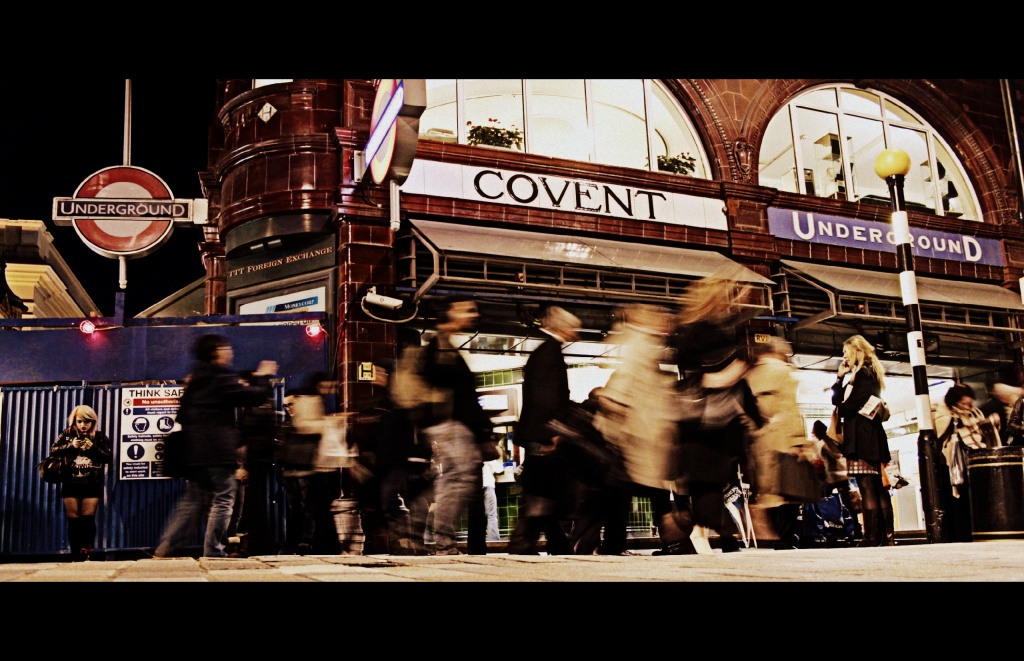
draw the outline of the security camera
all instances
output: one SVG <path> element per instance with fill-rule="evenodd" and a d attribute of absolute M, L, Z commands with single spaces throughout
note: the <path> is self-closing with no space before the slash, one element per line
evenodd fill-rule
<path fill-rule="evenodd" d="M 371 287 L 366 294 L 363 301 L 390 309 L 399 309 L 403 304 L 403 300 L 381 295 L 376 293 L 376 287 Z"/>

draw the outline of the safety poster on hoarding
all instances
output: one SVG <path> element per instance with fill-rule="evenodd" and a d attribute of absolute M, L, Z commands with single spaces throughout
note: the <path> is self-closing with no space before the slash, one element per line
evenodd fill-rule
<path fill-rule="evenodd" d="M 152 479 L 170 479 L 162 472 L 164 438 L 172 430 L 179 407 L 184 385 L 153 387 L 121 387 L 121 430 L 119 446 L 119 475 L 121 480 Z"/>

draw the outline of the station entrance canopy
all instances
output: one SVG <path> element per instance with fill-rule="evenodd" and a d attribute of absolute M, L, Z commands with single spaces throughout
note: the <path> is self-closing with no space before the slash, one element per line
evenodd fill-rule
<path fill-rule="evenodd" d="M 853 333 L 861 334 L 874 343 L 882 358 L 904 363 L 908 360 L 906 342 L 906 317 L 898 273 L 786 260 L 780 260 L 776 273 L 775 314 L 790 316 L 798 320 L 790 327 L 797 352 L 834 357 L 840 355 L 842 342 Z M 1006 365 L 1013 360 L 1009 350 L 1024 332 L 1024 304 L 1016 293 L 996 285 L 916 276 L 923 334 L 930 363 L 985 369 Z"/>
<path fill-rule="evenodd" d="M 415 299 L 457 293 L 472 293 L 475 298 L 509 303 L 553 303 L 578 313 L 577 306 L 594 306 L 604 310 L 630 302 L 675 306 L 685 299 L 688 284 L 705 277 L 727 277 L 747 292 L 736 304 L 752 316 L 769 312 L 772 281 L 717 252 L 534 231 L 470 226 L 445 222 L 412 219 L 412 231 L 400 240 L 398 250 L 399 288 L 413 293 Z"/>
<path fill-rule="evenodd" d="M 797 330 L 834 317 L 857 318 L 887 322 L 903 322 L 905 318 L 899 274 L 786 260 L 781 260 L 781 270 L 775 276 L 780 286 L 778 300 L 783 311 L 801 319 L 792 328 Z M 1024 305 L 1017 293 L 992 284 L 956 281 L 916 276 L 916 280 L 923 324 L 927 327 L 943 327 L 974 330 L 1024 332 Z"/>

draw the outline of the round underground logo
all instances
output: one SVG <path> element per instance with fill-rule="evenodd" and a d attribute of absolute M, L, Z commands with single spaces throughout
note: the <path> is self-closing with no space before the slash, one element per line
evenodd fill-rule
<path fill-rule="evenodd" d="M 81 183 L 74 195 L 75 200 L 88 208 L 89 198 L 95 198 L 96 218 L 73 220 L 72 224 L 80 237 L 92 250 L 106 257 L 142 257 L 152 252 L 168 240 L 173 230 L 174 221 L 147 219 L 147 215 L 167 218 L 169 209 L 175 202 L 169 187 L 159 176 L 145 169 L 129 166 L 115 166 L 100 170 Z"/>

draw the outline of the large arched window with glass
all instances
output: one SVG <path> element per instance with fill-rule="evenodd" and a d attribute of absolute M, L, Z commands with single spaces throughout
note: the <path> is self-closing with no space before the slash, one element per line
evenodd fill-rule
<path fill-rule="evenodd" d="M 910 110 L 883 93 L 844 85 L 830 85 L 809 90 L 785 106 L 768 124 L 759 154 L 759 184 L 784 191 L 837 199 L 890 205 L 887 184 L 873 172 L 876 156 L 885 148 L 903 149 L 911 156 L 912 169 L 905 178 L 904 191 L 907 208 L 968 220 L 981 221 L 977 197 L 963 167 L 942 137 Z"/>
<path fill-rule="evenodd" d="M 649 170 L 663 170 L 708 179 L 707 159 L 688 118 L 668 92 L 657 81 L 632 79 L 427 79 L 427 107 L 419 121 L 420 138 L 465 144 L 511 148 L 533 154 Z"/>

